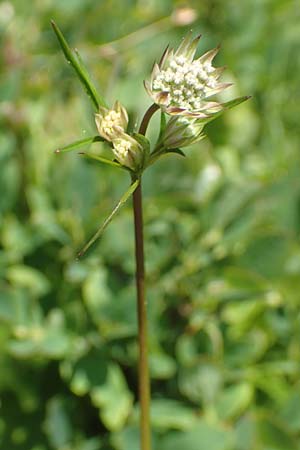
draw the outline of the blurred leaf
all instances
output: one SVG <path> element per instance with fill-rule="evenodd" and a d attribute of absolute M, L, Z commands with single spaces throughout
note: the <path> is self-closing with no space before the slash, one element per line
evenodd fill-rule
<path fill-rule="evenodd" d="M 176 364 L 173 358 L 159 350 L 158 351 L 152 350 L 149 356 L 149 360 L 151 377 L 157 379 L 166 379 L 170 378 L 174 376 L 176 372 Z"/>
<path fill-rule="evenodd" d="M 208 450 L 206 449 L 215 450 L 228 450 L 232 448 L 231 446 L 232 438 L 231 433 L 216 427 L 211 426 L 204 421 L 199 421 L 196 428 L 191 431 L 173 433 L 161 440 L 161 450 Z"/>
<path fill-rule="evenodd" d="M 217 402 L 216 407 L 218 414 L 221 420 L 233 419 L 242 414 L 246 410 L 253 400 L 254 392 L 253 386 L 248 383 L 241 383 L 230 387 L 224 390 L 220 396 Z"/>
<path fill-rule="evenodd" d="M 91 392 L 94 388 L 105 383 L 107 377 L 108 369 L 108 363 L 105 354 L 102 349 L 97 350 L 93 350 L 88 353 L 77 361 L 71 369 L 71 373 L 67 375 L 68 379 L 70 376 L 70 387 L 73 392 L 77 395 L 81 396 Z"/>
<path fill-rule="evenodd" d="M 169 429 L 184 430 L 188 430 L 192 429 L 196 426 L 197 422 L 197 416 L 195 412 L 191 409 L 187 407 L 182 403 L 176 401 L 164 399 L 154 399 L 151 403 L 151 422 L 153 427 L 157 430 L 164 431 Z"/>
<path fill-rule="evenodd" d="M 47 278 L 39 271 L 33 268 L 23 265 L 16 265 L 8 268 L 6 274 L 8 280 L 15 285 L 23 288 L 28 289 L 31 294 L 38 297 L 44 295 L 48 292 L 50 288 L 50 284 Z"/>
<path fill-rule="evenodd" d="M 298 391 L 294 392 L 296 391 L 293 390 L 290 397 L 284 406 L 282 410 L 281 415 L 282 419 L 285 421 L 286 427 L 292 431 L 293 432 L 299 433 L 300 429 L 300 407 L 299 409 L 300 401 L 300 392 Z"/>
<path fill-rule="evenodd" d="M 44 424 L 44 428 L 50 442 L 54 449 L 60 449 L 71 441 L 72 435 L 72 429 L 71 424 L 63 400 L 59 397 L 54 397 L 48 402 L 47 406 L 46 419 Z"/>
<path fill-rule="evenodd" d="M 266 419 L 263 419 L 258 422 L 258 431 L 260 438 L 261 443 L 264 448 L 268 448 L 276 450 L 298 450 L 298 445 L 297 441 L 292 438 L 283 427 L 270 421 Z"/>
<path fill-rule="evenodd" d="M 181 393 L 185 395 L 191 402 L 198 404 L 203 401 L 205 405 L 213 403 L 222 386 L 222 376 L 217 367 L 204 363 L 200 363 L 193 368 L 182 370 L 179 375 L 179 386 Z"/>
<path fill-rule="evenodd" d="M 112 442 L 115 449 L 120 450 L 140 450 L 140 435 L 138 427 L 128 426 L 121 431 L 117 433 L 112 434 Z"/>
<path fill-rule="evenodd" d="M 100 409 L 100 416 L 102 421 L 109 430 L 116 431 L 122 429 L 132 409 L 133 397 L 128 388 L 124 377 L 119 367 L 113 363 L 108 366 L 107 379 L 103 385 L 94 387 L 91 391 L 92 403 Z"/>

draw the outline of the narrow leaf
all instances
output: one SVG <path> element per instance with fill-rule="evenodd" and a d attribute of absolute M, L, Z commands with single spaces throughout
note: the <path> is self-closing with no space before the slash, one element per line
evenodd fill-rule
<path fill-rule="evenodd" d="M 251 98 L 251 96 L 242 96 L 230 101 L 223 103 L 222 106 L 223 106 L 227 109 L 229 109 L 234 107 L 238 105 Z"/>
<path fill-rule="evenodd" d="M 93 84 L 87 71 L 83 65 L 77 51 L 77 55 L 75 55 L 70 48 L 62 33 L 54 21 L 51 21 L 51 24 L 64 54 L 68 63 L 72 65 L 79 79 L 83 85 L 95 108 L 97 110 L 99 109 L 99 105 L 106 106 L 105 102 L 102 97 L 98 94 L 96 89 Z"/>
<path fill-rule="evenodd" d="M 94 142 L 100 142 L 105 140 L 99 136 L 92 136 L 94 137 L 90 137 L 76 141 L 61 148 L 56 149 L 55 152 L 56 153 L 62 153 L 71 151 L 84 146 L 87 145 L 91 144 Z"/>
<path fill-rule="evenodd" d="M 126 168 L 119 163 L 115 161 L 110 160 L 101 156 L 86 152 L 83 152 L 79 154 L 82 155 L 84 157 L 95 160 L 118 168 L 124 169 L 128 170 Z"/>
<path fill-rule="evenodd" d="M 201 120 L 202 123 L 206 124 L 214 120 L 223 114 L 225 110 L 231 109 L 232 108 L 238 105 L 251 98 L 251 96 L 242 96 L 227 102 L 221 104 L 221 105 L 224 109 L 214 114 L 210 117 L 206 119 Z"/>
<path fill-rule="evenodd" d="M 87 243 L 80 251 L 77 256 L 79 258 L 83 256 L 86 252 L 102 234 L 111 221 L 115 215 L 126 202 L 136 189 L 137 188 L 139 184 L 139 180 L 137 180 L 131 184 L 129 188 L 123 195 L 115 207 L 109 215 L 105 220 L 101 226 L 93 236 Z"/>

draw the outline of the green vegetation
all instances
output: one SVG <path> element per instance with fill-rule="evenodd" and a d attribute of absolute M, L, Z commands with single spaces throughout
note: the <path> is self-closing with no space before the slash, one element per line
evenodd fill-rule
<path fill-rule="evenodd" d="M 300 450 L 300 283 L 299 70 L 300 11 L 293 0 L 210 0 L 189 2 L 191 23 L 183 26 L 183 16 L 173 11 L 181 4 L 170 0 L 128 1 L 57 0 L 25 2 L 18 0 L 0 2 L 1 63 L 0 106 L 0 349 L 0 450 L 138 450 L 137 357 L 132 208 L 129 202 L 116 217 L 97 244 L 81 261 L 75 261 L 76 253 L 97 228 L 128 186 L 128 175 L 73 153 L 54 154 L 55 149 L 97 134 L 91 105 L 72 69 L 65 62 L 50 24 L 50 18 L 57 22 L 72 45 L 78 47 L 84 63 L 103 96 L 112 102 L 117 98 L 129 109 L 132 128 L 150 102 L 141 82 L 150 75 L 152 63 L 169 41 L 175 47 L 189 28 L 202 33 L 201 52 L 223 43 L 216 65 L 227 64 L 226 78 L 236 84 L 222 100 L 251 93 L 253 98 L 206 127 L 206 139 L 185 150 L 186 158 L 168 154 L 144 175 L 144 201 L 152 386 L 152 408 L 153 450 Z M 100 142 L 93 142 L 88 151 L 107 158 L 109 150 Z"/>

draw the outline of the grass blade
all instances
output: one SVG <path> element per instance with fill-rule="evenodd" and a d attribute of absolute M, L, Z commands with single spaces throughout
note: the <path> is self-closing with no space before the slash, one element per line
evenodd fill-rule
<path fill-rule="evenodd" d="M 64 54 L 68 63 L 72 65 L 79 79 L 83 85 L 94 106 L 97 111 L 100 105 L 102 106 L 106 106 L 105 102 L 101 96 L 98 93 L 90 78 L 89 74 L 83 65 L 81 59 L 77 56 L 79 56 L 77 51 L 77 55 L 74 54 L 69 46 L 62 33 L 54 21 L 51 21 L 51 24 Z"/>
<path fill-rule="evenodd" d="M 61 148 L 56 149 L 55 152 L 56 153 L 63 153 L 71 151 L 84 146 L 87 145 L 91 144 L 94 142 L 101 142 L 105 140 L 99 136 L 92 136 L 94 137 L 90 137 L 79 140 L 65 146 Z"/>
<path fill-rule="evenodd" d="M 93 236 L 80 251 L 77 255 L 78 258 L 82 257 L 86 252 L 102 234 L 111 221 L 115 215 L 126 202 L 136 189 L 138 187 L 139 181 L 140 180 L 137 180 L 131 184 L 129 188 L 123 195 L 115 207 L 109 215 L 105 220 L 101 226 Z"/>

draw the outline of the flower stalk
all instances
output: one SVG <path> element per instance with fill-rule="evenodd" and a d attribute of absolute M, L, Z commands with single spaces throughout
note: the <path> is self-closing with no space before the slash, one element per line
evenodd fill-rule
<path fill-rule="evenodd" d="M 140 177 L 138 186 L 133 195 L 134 228 L 135 234 L 135 249 L 136 271 L 137 306 L 138 328 L 139 359 L 138 370 L 139 393 L 140 407 L 140 432 L 141 450 L 151 450 L 150 404 L 150 394 L 151 396 L 148 354 L 148 333 L 147 306 L 145 284 L 144 244 L 143 223 L 142 198 L 142 186 Z M 159 109 L 154 103 L 146 112 L 140 126 L 139 133 L 145 135 L 149 122 L 153 114 Z"/>
<path fill-rule="evenodd" d="M 150 382 L 148 358 L 148 342 L 147 319 L 147 306 L 145 290 L 144 248 L 143 225 L 142 200 L 142 190 L 140 181 L 138 188 L 135 191 L 133 195 L 134 226 L 135 232 L 135 248 L 136 270 L 137 305 L 138 329 L 139 358 L 138 371 L 140 410 L 140 430 L 141 450 L 151 450 L 150 413 Z"/>

